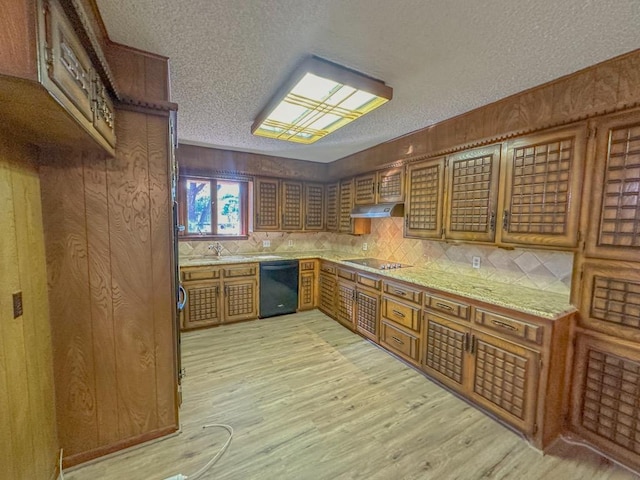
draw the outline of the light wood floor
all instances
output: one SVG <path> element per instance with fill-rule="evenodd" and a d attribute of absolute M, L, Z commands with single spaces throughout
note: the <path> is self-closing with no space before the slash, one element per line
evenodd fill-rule
<path fill-rule="evenodd" d="M 518 436 L 438 386 L 413 369 L 316 311 L 202 330 L 183 335 L 183 364 L 188 373 L 183 385 L 182 434 L 66 473 L 65 480 L 161 480 L 175 473 L 193 474 L 216 452 L 226 438 L 226 431 L 200 428 L 203 423 L 228 423 L 236 430 L 233 442 L 223 458 L 202 478 L 226 480 L 415 479 L 592 479 L 636 479 L 632 474 L 585 449 L 566 444 L 558 445 L 551 454 L 541 455 Z"/>

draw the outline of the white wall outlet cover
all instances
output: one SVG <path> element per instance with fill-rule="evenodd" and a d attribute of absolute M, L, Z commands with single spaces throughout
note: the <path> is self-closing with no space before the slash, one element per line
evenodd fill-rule
<path fill-rule="evenodd" d="M 481 258 L 478 256 L 473 256 L 472 259 L 472 267 L 478 269 L 480 268 L 481 262 Z"/>
<path fill-rule="evenodd" d="M 289 247 L 293 246 L 293 240 L 288 240 L 288 245 Z"/>
<path fill-rule="evenodd" d="M 263 243 L 263 247 L 270 247 L 270 240 L 263 240 L 262 245 Z"/>
<path fill-rule="evenodd" d="M 363 243 L 362 246 L 362 250 L 365 251 L 368 249 L 368 245 L 367 243 Z"/>

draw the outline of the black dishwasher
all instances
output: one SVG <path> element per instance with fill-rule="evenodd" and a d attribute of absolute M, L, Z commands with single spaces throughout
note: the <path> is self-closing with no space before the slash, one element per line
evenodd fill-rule
<path fill-rule="evenodd" d="M 298 273 L 299 265 L 297 260 L 280 260 L 280 261 L 260 262 L 260 318 L 268 317 L 296 312 L 298 303 Z"/>

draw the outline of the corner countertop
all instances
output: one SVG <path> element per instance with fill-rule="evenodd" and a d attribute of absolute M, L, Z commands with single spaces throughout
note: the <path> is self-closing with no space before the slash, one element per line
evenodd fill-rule
<path fill-rule="evenodd" d="M 432 289 L 461 296 L 552 320 L 562 317 L 576 310 L 565 295 L 496 281 L 478 277 L 443 271 L 426 267 L 415 266 L 394 270 L 382 271 L 344 261 L 358 256 L 351 253 L 328 251 L 317 252 L 298 252 L 265 254 L 267 253 L 214 257 L 216 256 L 189 257 L 180 259 L 180 267 L 206 266 L 291 259 L 298 260 L 316 258 L 333 262 L 352 268 L 377 274 L 381 277 L 399 280 Z"/>

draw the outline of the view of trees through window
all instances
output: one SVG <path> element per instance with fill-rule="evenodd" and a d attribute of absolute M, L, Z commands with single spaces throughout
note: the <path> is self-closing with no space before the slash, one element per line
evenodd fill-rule
<path fill-rule="evenodd" d="M 224 235 L 235 236 L 244 235 L 243 228 L 243 210 L 242 191 L 244 182 L 228 180 L 204 179 L 187 178 L 185 182 L 185 191 L 184 200 L 186 204 L 186 233 L 193 235 Z"/>

